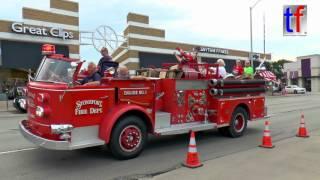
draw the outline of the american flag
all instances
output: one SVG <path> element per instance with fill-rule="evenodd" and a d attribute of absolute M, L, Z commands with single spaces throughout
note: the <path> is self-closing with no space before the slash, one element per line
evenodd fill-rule
<path fill-rule="evenodd" d="M 265 80 L 270 81 L 276 81 L 276 76 L 270 71 L 262 71 L 258 73 L 260 74 L 259 75 L 265 79 Z"/>

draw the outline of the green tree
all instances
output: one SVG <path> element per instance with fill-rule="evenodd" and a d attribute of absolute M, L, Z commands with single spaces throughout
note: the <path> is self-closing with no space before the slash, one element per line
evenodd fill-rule
<path fill-rule="evenodd" d="M 284 75 L 283 70 L 284 64 L 290 62 L 292 62 L 284 59 L 280 59 L 280 60 L 272 62 L 270 62 L 270 70 L 276 75 L 277 79 L 282 79 Z"/>

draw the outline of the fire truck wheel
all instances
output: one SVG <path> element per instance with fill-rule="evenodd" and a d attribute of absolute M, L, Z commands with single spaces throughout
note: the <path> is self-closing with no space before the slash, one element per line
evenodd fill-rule
<path fill-rule="evenodd" d="M 126 116 L 119 121 L 113 129 L 109 145 L 109 148 L 114 156 L 119 159 L 128 159 L 133 158 L 139 155 L 142 151 L 146 143 L 147 137 L 147 128 L 144 122 L 139 117 L 135 116 Z"/>
<path fill-rule="evenodd" d="M 228 134 L 229 136 L 234 138 L 242 136 L 246 129 L 247 125 L 248 117 L 248 113 L 244 108 L 240 107 L 237 107 L 233 113 L 232 118 L 230 124 L 230 125 L 227 130 L 228 130 Z"/>

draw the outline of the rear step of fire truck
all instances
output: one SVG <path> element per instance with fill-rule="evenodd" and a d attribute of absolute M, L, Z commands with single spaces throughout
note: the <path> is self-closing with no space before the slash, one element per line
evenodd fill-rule
<path fill-rule="evenodd" d="M 186 123 L 171 125 L 170 119 L 171 115 L 171 113 L 163 112 L 157 112 L 156 114 L 155 129 L 155 133 L 162 135 L 171 135 L 188 133 L 190 130 L 195 131 L 200 131 L 213 129 L 217 126 L 215 125 L 217 124 L 209 122 L 205 121 L 201 122 L 194 122 Z"/>

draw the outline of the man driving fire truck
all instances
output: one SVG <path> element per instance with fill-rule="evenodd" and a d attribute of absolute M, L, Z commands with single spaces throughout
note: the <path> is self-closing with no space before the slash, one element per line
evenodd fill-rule
<path fill-rule="evenodd" d="M 92 62 L 91 61 L 88 65 L 87 72 L 88 72 L 88 76 L 83 79 L 80 83 L 83 85 L 96 84 L 101 80 L 101 76 L 100 75 L 97 71 L 97 66 Z"/>

